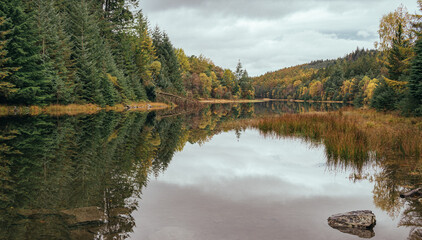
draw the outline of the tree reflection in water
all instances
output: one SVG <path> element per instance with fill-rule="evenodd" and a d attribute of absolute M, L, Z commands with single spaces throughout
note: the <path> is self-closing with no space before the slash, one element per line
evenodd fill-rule
<path fill-rule="evenodd" d="M 101 112 L 95 115 L 63 116 L 59 117 L 40 116 L 34 117 L 0 117 L 0 207 L 0 239 L 126 239 L 133 230 L 135 223 L 132 213 L 138 208 L 143 189 L 147 186 L 149 179 L 157 176 L 167 168 L 175 153 L 182 150 L 187 142 L 204 144 L 218 133 L 235 129 L 241 134 L 242 127 L 226 124 L 241 119 L 249 119 L 257 116 L 310 111 L 332 110 L 338 107 L 323 104 L 313 105 L 286 103 L 276 103 L 211 105 L 189 114 L 180 114 L 176 112 L 126 113 Z M 353 169 L 352 180 L 357 181 L 364 178 L 375 182 L 374 193 L 374 201 L 379 208 L 389 212 L 391 216 L 397 216 L 405 207 L 400 224 L 413 227 L 409 239 L 421 239 L 422 207 L 419 199 L 399 199 L 399 192 L 407 190 L 421 183 L 420 161 L 413 159 L 378 159 L 368 152 L 364 153 L 360 159 L 346 158 L 333 154 L 327 147 L 327 166 L 333 171 Z M 377 173 L 364 172 L 376 164 Z"/>

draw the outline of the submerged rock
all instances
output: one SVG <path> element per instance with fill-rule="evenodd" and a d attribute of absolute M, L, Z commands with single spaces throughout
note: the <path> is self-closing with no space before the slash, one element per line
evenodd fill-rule
<path fill-rule="evenodd" d="M 332 216 L 328 218 L 328 224 L 332 227 L 337 229 L 344 228 L 352 228 L 367 229 L 371 229 L 375 226 L 376 222 L 376 218 L 372 211 L 366 210 L 363 210 L 359 211 L 354 211 L 341 214 L 332 215 Z"/>

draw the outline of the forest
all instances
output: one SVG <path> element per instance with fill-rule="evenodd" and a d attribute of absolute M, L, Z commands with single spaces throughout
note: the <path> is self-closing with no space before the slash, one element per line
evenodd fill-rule
<path fill-rule="evenodd" d="M 341 58 L 334 60 L 321 60 L 268 73 L 254 78 L 256 97 L 263 98 L 298 100 L 331 101 L 351 102 L 356 106 L 368 106 L 381 111 L 392 111 L 397 110 L 405 114 L 422 115 L 422 40 L 421 36 L 422 16 L 418 14 L 410 14 L 404 6 L 400 6 L 394 12 L 384 15 L 380 22 L 379 33 L 380 40 L 375 44 L 376 50 L 359 49 Z M 417 0 L 421 11 L 422 11 L 422 0 Z"/>
<path fill-rule="evenodd" d="M 101 106 L 110 106 L 140 102 L 157 101 L 157 92 L 164 92 L 196 99 L 212 98 L 231 99 L 245 99 L 264 98 L 312 101 L 337 101 L 353 103 L 356 107 L 367 106 L 384 111 L 397 110 L 405 114 L 422 115 L 422 42 L 421 37 L 422 15 L 409 13 L 404 6 L 399 6 L 395 11 L 382 16 L 378 32 L 380 38 L 373 50 L 357 48 L 354 52 L 335 60 L 321 60 L 268 73 L 252 79 L 239 62 L 234 71 L 215 65 L 212 60 L 202 55 L 189 55 L 181 48 L 175 48 L 166 32 L 157 27 L 152 28 L 142 11 L 137 0 L 84 0 L 78 1 L 48 0 L 9 0 L 0 5 L 0 105 L 41 105 L 95 104 Z M 422 11 L 422 0 L 417 1 Z"/>
<path fill-rule="evenodd" d="M 138 0 L 83 0 L 79 1 L 47 0 L 7 0 L 0 3 L 0 104 L 7 105 L 93 104 L 101 106 L 112 106 L 119 103 L 128 104 L 132 102 L 155 101 L 157 90 L 184 96 L 198 98 L 255 98 L 251 79 L 239 63 L 235 72 L 217 66 L 209 59 L 203 56 L 187 56 L 183 49 L 174 47 L 168 35 L 158 27 L 151 28 L 147 19 L 140 9 Z"/>

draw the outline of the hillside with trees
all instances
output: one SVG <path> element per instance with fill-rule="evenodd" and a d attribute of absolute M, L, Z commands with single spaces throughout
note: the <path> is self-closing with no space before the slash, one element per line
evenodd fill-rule
<path fill-rule="evenodd" d="M 383 16 L 380 23 L 379 33 L 380 41 L 376 43 L 376 50 L 358 49 L 352 53 L 335 60 L 321 60 L 298 66 L 287 68 L 273 72 L 269 72 L 261 76 L 254 78 L 254 84 L 257 97 L 264 97 L 278 99 L 352 102 L 357 106 L 367 105 L 378 110 L 398 110 L 406 114 L 422 115 L 422 60 L 421 15 L 408 13 L 404 6 L 400 6 L 395 11 Z M 422 11 L 422 0 L 417 0 L 421 11 Z"/>
<path fill-rule="evenodd" d="M 2 2 L 0 6 L 0 104 L 15 105 L 84 104 L 96 104 L 101 106 L 143 101 L 155 101 L 157 90 L 185 96 L 208 98 L 254 98 L 252 81 L 241 67 L 236 72 L 216 66 L 208 58 L 192 56 L 187 57 L 182 49 L 175 49 L 168 35 L 157 27 L 152 30 L 142 11 L 133 12 L 128 9 L 139 9 L 138 0 L 73 0 L 69 1 L 55 0 L 11 0 Z"/>

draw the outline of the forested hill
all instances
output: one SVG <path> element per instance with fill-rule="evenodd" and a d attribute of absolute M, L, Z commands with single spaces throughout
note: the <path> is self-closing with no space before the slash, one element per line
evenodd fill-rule
<path fill-rule="evenodd" d="M 380 110 L 398 110 L 406 114 L 422 115 L 422 15 L 416 14 L 409 14 L 405 7 L 401 6 L 394 11 L 383 16 L 380 23 L 379 35 L 380 41 L 376 44 L 377 50 L 359 49 L 337 60 L 322 60 L 267 73 L 254 79 L 256 97 L 264 98 L 282 99 L 353 102 L 357 106 L 367 105 Z M 421 11 L 422 11 L 422 0 L 417 0 Z"/>
<path fill-rule="evenodd" d="M 377 60 L 377 51 L 361 49 L 357 49 L 356 51 L 336 60 L 321 60 L 276 71 L 267 73 L 261 76 L 254 78 L 254 83 L 257 97 L 265 97 L 277 99 L 318 100 L 352 101 L 357 94 L 364 96 L 367 89 L 366 94 L 371 94 L 368 88 L 370 81 L 380 75 L 381 67 Z M 361 85 L 360 89 L 357 88 Z"/>
<path fill-rule="evenodd" d="M 66 104 L 81 104 L 92 103 L 100 105 L 113 105 L 117 103 L 129 103 L 135 101 L 155 101 L 156 90 L 194 97 L 237 98 L 255 98 L 251 79 L 240 63 L 235 72 L 217 66 L 210 60 L 202 56 L 186 56 L 183 50 L 174 48 L 168 35 L 157 27 L 153 30 L 149 27 L 148 21 L 141 11 L 134 12 L 127 9 L 139 9 L 139 0 L 7 0 L 0 3 L 0 104 L 29 105 Z"/>

